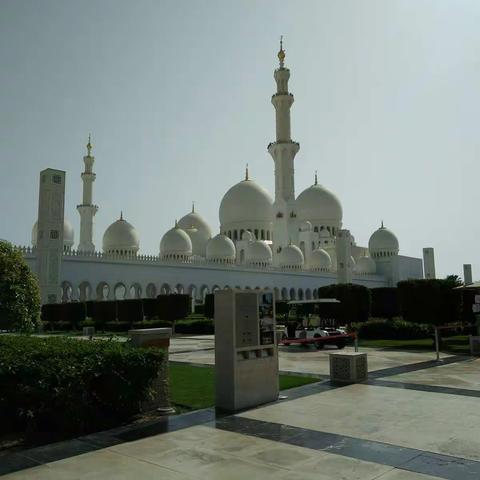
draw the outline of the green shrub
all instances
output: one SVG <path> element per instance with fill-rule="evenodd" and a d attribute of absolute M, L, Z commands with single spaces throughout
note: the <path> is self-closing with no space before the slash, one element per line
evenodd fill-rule
<path fill-rule="evenodd" d="M 139 349 L 114 341 L 85 341 L 62 337 L 47 338 L 16 336 L 1 336 L 0 341 L 0 429 L 6 431 L 7 425 L 18 430 L 80 433 L 105 427 L 138 411 L 139 402 L 149 397 L 152 385 L 163 357 L 163 351 L 156 349 Z"/>
<path fill-rule="evenodd" d="M 391 320 L 371 318 L 368 322 L 352 324 L 351 329 L 356 331 L 360 339 L 377 340 L 377 339 L 400 340 L 408 340 L 428 338 L 432 335 L 432 330 L 430 326 L 426 325 L 407 322 L 399 318 Z"/>
<path fill-rule="evenodd" d="M 105 328 L 106 323 L 115 321 L 117 317 L 116 306 L 116 301 L 97 301 L 92 304 L 92 318 L 94 319 L 96 328 L 103 331 Z"/>
<path fill-rule="evenodd" d="M 91 318 L 87 318 L 82 322 L 80 324 L 80 328 L 87 327 L 95 327 L 95 321 Z"/>
<path fill-rule="evenodd" d="M 338 312 L 338 319 L 341 324 L 349 324 L 355 322 L 362 322 L 367 321 L 370 315 L 371 303 L 371 297 L 370 290 L 365 286 L 353 284 L 333 284 L 327 286 L 319 287 L 318 292 L 319 298 L 335 298 L 341 302 Z"/>
<path fill-rule="evenodd" d="M 40 323 L 40 293 L 36 277 L 31 271 L 21 253 L 13 248 L 13 246 L 8 242 L 0 240 L 0 330 L 13 330 L 26 332 L 30 332 L 36 329 Z"/>
<path fill-rule="evenodd" d="M 214 334 L 214 323 L 212 319 L 202 318 L 204 319 L 186 320 L 181 320 L 176 323 L 176 333 L 191 334 Z"/>
<path fill-rule="evenodd" d="M 157 305 L 157 299 L 155 298 L 144 298 L 140 300 L 142 303 L 144 316 L 146 320 L 152 320 L 158 318 Z"/>
<path fill-rule="evenodd" d="M 117 317 L 118 321 L 123 322 L 127 322 L 131 324 L 135 322 L 139 322 L 143 321 L 144 316 L 143 311 L 142 301 L 139 299 L 129 299 L 117 301 Z"/>
<path fill-rule="evenodd" d="M 205 297 L 204 310 L 204 314 L 206 318 L 214 319 L 215 315 L 214 300 L 214 295 L 213 293 L 211 294 L 207 294 Z"/>
<path fill-rule="evenodd" d="M 412 280 L 402 281 L 398 283 L 398 290 L 401 315 L 406 321 L 425 324 L 442 325 L 449 323 L 459 322 L 461 318 L 462 304 L 462 296 L 460 290 L 455 290 L 451 281 L 447 280 L 433 279 L 426 280 Z"/>
<path fill-rule="evenodd" d="M 105 331 L 116 332 L 126 332 L 130 329 L 131 325 L 130 322 L 124 322 L 115 321 L 111 322 L 106 322 L 104 326 Z"/>
<path fill-rule="evenodd" d="M 145 320 L 141 322 L 136 322 L 133 324 L 133 328 L 136 329 L 157 328 L 171 328 L 171 322 L 163 320 Z"/>
<path fill-rule="evenodd" d="M 400 309 L 398 299 L 398 289 L 395 287 L 382 287 L 380 288 L 374 288 L 370 290 L 371 294 L 371 316 L 377 318 L 387 318 L 391 319 L 400 315 Z"/>
<path fill-rule="evenodd" d="M 205 308 L 203 304 L 199 304 L 194 306 L 194 313 L 197 314 L 201 315 L 203 316 L 205 312 Z"/>

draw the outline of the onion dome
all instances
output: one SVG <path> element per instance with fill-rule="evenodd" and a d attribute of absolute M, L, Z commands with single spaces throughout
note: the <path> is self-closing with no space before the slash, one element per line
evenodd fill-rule
<path fill-rule="evenodd" d="M 272 252 L 270 246 L 264 241 L 258 240 L 252 242 L 248 244 L 246 256 L 246 263 L 250 265 L 261 267 L 265 267 L 272 264 Z"/>
<path fill-rule="evenodd" d="M 187 261 L 192 255 L 192 243 L 188 234 L 178 226 L 178 222 L 175 222 L 175 226 L 164 234 L 160 243 L 160 255 L 162 259 L 170 260 Z"/>
<path fill-rule="evenodd" d="M 199 257 L 205 257 L 206 253 L 206 246 L 209 239 L 206 239 L 204 233 L 200 231 L 193 226 L 189 228 L 184 230 L 190 238 L 192 245 L 192 255 Z"/>
<path fill-rule="evenodd" d="M 327 251 L 323 249 L 319 248 L 313 251 L 311 255 L 310 262 L 310 270 L 314 271 L 318 271 L 327 272 L 331 271 L 332 266 L 332 262 L 331 257 Z"/>
<path fill-rule="evenodd" d="M 64 219 L 63 232 L 63 239 L 64 251 L 70 251 L 74 244 L 74 230 L 70 222 L 66 219 Z M 38 221 L 32 226 L 31 242 L 33 247 L 37 247 L 38 225 Z"/>
<path fill-rule="evenodd" d="M 103 236 L 103 252 L 109 254 L 130 255 L 138 253 L 139 248 L 139 235 L 136 229 L 128 222 L 123 217 L 123 213 L 121 213 L 120 219 L 111 224 L 106 230 Z"/>
<path fill-rule="evenodd" d="M 328 190 L 324 187 L 318 184 L 317 180 L 317 176 L 315 173 L 315 183 L 303 191 L 296 199 L 296 213 L 299 221 L 310 221 L 315 228 L 319 229 L 323 226 L 329 226 L 334 233 L 341 228 L 343 213 L 341 204 L 336 195 Z"/>
<path fill-rule="evenodd" d="M 251 242 L 254 241 L 254 235 L 248 230 L 244 230 L 246 231 L 242 232 L 241 239 L 243 241 Z"/>
<path fill-rule="evenodd" d="M 354 272 L 361 275 L 374 274 L 376 273 L 376 266 L 375 262 L 372 258 L 365 256 L 363 256 L 358 259 L 354 268 Z"/>
<path fill-rule="evenodd" d="M 290 243 L 290 244 L 283 248 L 279 255 L 279 267 L 286 269 L 301 269 L 304 263 L 304 257 L 301 249 L 297 246 Z"/>
<path fill-rule="evenodd" d="M 206 246 L 206 256 L 208 261 L 215 263 L 231 264 L 235 263 L 236 255 L 236 251 L 235 246 L 232 240 L 225 235 L 220 233 L 214 237 L 209 240 Z"/>
<path fill-rule="evenodd" d="M 299 230 L 303 232 L 309 232 L 313 230 L 313 227 L 310 221 L 305 221 L 301 223 Z"/>
<path fill-rule="evenodd" d="M 201 215 L 195 211 L 195 206 L 193 202 L 191 212 L 181 218 L 178 222 L 179 228 L 185 230 L 192 240 L 193 250 L 193 254 L 196 255 L 205 256 L 206 246 L 207 242 L 212 236 L 212 232 L 210 227 L 206 220 Z M 198 232 L 189 232 L 193 227 Z"/>
<path fill-rule="evenodd" d="M 247 168 L 246 178 L 229 189 L 224 196 L 221 202 L 219 212 L 219 216 L 222 232 L 229 232 L 247 230 L 256 231 L 255 237 L 260 237 L 259 232 L 264 231 L 264 233 L 273 231 L 273 200 L 268 191 L 248 177 L 248 170 Z M 233 238 L 240 238 L 240 234 L 239 236 Z"/>
<path fill-rule="evenodd" d="M 369 240 L 369 250 L 370 254 L 373 259 L 380 259 L 386 257 L 390 257 L 398 254 L 399 250 L 399 243 L 397 238 L 393 232 L 384 227 L 383 220 L 381 226 L 381 227 L 372 234 Z"/>

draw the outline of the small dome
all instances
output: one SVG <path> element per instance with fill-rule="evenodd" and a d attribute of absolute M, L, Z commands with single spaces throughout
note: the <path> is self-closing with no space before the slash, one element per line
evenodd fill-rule
<path fill-rule="evenodd" d="M 266 266 L 272 264 L 272 252 L 269 246 L 265 241 L 258 240 L 250 243 L 247 248 L 246 263 L 251 265 L 262 266 Z"/>
<path fill-rule="evenodd" d="M 192 211 L 186 215 L 181 218 L 178 222 L 178 227 L 186 231 L 189 229 L 193 228 L 197 229 L 198 233 L 198 239 L 203 238 L 205 244 L 204 249 L 207 241 L 212 237 L 212 232 L 210 227 L 206 220 L 198 213 L 195 210 L 194 204 L 192 206 Z M 195 250 L 195 244 L 194 247 Z"/>
<path fill-rule="evenodd" d="M 375 262 L 372 258 L 365 256 L 361 256 L 358 260 L 354 268 L 354 272 L 358 274 L 375 274 L 376 272 L 376 266 Z"/>
<path fill-rule="evenodd" d="M 162 259 L 182 260 L 183 261 L 188 259 L 192 254 L 192 243 L 189 235 L 176 224 L 175 227 L 166 232 L 163 236 L 160 243 L 160 255 Z"/>
<path fill-rule="evenodd" d="M 233 225 L 241 223 L 256 226 L 260 224 L 270 227 L 273 220 L 273 200 L 268 191 L 254 181 L 249 179 L 245 179 L 232 187 L 227 191 L 222 200 L 220 205 L 219 214 L 220 222 L 222 226 L 222 230 L 228 229 L 229 225 Z"/>
<path fill-rule="evenodd" d="M 206 253 L 206 246 L 209 239 L 205 239 L 205 234 L 194 227 L 191 227 L 184 230 L 190 238 L 192 245 L 192 255 L 199 257 L 205 257 Z"/>
<path fill-rule="evenodd" d="M 336 195 L 328 190 L 324 187 L 316 183 L 304 190 L 296 199 L 296 208 L 297 218 L 301 221 L 309 220 L 315 226 L 332 226 L 340 229 L 343 215 L 342 207 L 340 202 Z"/>
<path fill-rule="evenodd" d="M 371 257 L 376 258 L 389 257 L 393 255 L 397 255 L 399 251 L 399 243 L 397 238 L 393 232 L 384 227 L 383 221 L 381 227 L 372 234 L 369 240 L 369 250 Z"/>
<path fill-rule="evenodd" d="M 123 219 L 123 215 L 122 213 L 120 219 L 111 224 L 106 230 L 103 236 L 103 250 L 105 253 L 118 254 L 136 254 L 139 249 L 139 235 L 137 231 L 130 223 Z"/>
<path fill-rule="evenodd" d="M 74 243 L 74 231 L 73 227 L 70 222 L 66 219 L 64 219 L 63 232 L 63 238 L 64 250 L 69 251 L 73 247 Z M 33 247 L 37 247 L 38 227 L 38 221 L 32 226 L 31 242 Z"/>
<path fill-rule="evenodd" d="M 254 241 L 254 235 L 248 230 L 244 230 L 246 231 L 242 232 L 241 239 L 242 241 L 246 241 L 250 242 Z"/>
<path fill-rule="evenodd" d="M 304 262 L 304 258 L 303 254 L 301 250 L 297 245 L 290 244 L 284 247 L 280 253 L 279 263 L 280 267 L 287 269 L 299 269 L 303 266 Z"/>
<path fill-rule="evenodd" d="M 206 246 L 206 252 L 207 260 L 212 262 L 219 263 L 234 263 L 236 258 L 236 251 L 235 246 L 232 240 L 223 234 L 219 234 L 209 240 Z"/>
<path fill-rule="evenodd" d="M 319 248 L 314 250 L 311 255 L 310 269 L 316 271 L 330 271 L 332 267 L 332 262 L 331 257 L 328 252 L 323 249 Z"/>
<path fill-rule="evenodd" d="M 312 231 L 313 228 L 312 225 L 310 221 L 305 221 L 301 223 L 300 227 L 300 231 L 304 232 L 308 232 Z"/>

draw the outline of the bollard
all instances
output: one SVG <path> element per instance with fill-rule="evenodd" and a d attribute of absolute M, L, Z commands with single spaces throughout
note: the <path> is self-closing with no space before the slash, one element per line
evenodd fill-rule
<path fill-rule="evenodd" d="M 440 361 L 439 343 L 439 336 L 438 329 L 439 328 L 435 327 L 435 342 L 436 356 L 436 360 L 437 362 Z"/>
<path fill-rule="evenodd" d="M 172 332 L 171 328 L 153 328 L 151 329 L 141 329 L 129 330 L 128 334 L 131 340 L 132 345 L 141 348 L 165 348 L 165 356 L 159 368 L 158 375 L 153 384 L 154 394 L 153 400 L 142 402 L 141 407 L 143 411 L 155 409 L 159 413 L 166 415 L 176 413 L 170 404 L 169 380 L 168 373 L 168 349 Z"/>

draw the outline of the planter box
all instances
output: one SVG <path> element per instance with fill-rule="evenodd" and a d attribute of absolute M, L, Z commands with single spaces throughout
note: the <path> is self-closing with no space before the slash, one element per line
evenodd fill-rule
<path fill-rule="evenodd" d="M 470 351 L 471 355 L 480 355 L 480 336 L 471 336 L 469 337 L 470 343 Z"/>
<path fill-rule="evenodd" d="M 341 353 L 330 353 L 330 380 L 334 383 L 346 384 L 363 382 L 368 379 L 367 353 L 349 352 L 343 352 Z"/>

